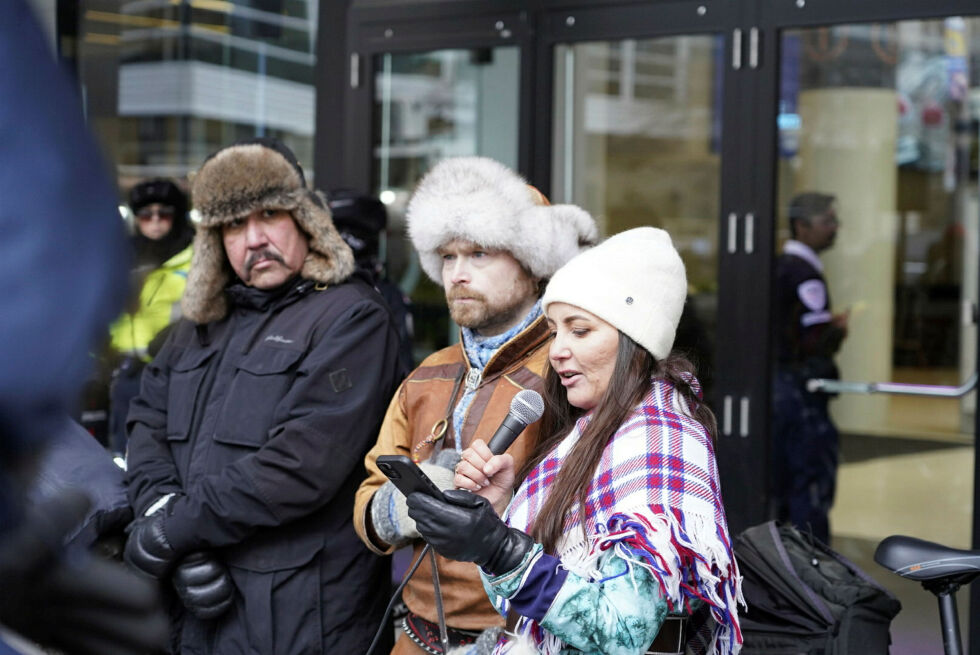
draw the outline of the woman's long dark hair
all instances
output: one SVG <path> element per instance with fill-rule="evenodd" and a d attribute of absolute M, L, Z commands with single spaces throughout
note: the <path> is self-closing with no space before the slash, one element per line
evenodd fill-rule
<path fill-rule="evenodd" d="M 629 337 L 620 332 L 616 362 L 609 384 L 594 411 L 594 415 L 563 463 L 548 493 L 548 497 L 531 527 L 530 535 L 543 545 L 546 552 L 553 553 L 564 533 L 564 523 L 573 503 L 577 502 L 584 527 L 585 501 L 589 485 L 606 445 L 625 419 L 649 391 L 653 379 L 662 379 L 672 384 L 685 400 L 693 415 L 714 441 L 716 434 L 716 420 L 711 410 L 698 396 L 691 384 L 694 373 L 693 365 L 682 355 L 674 353 L 659 361 Z M 518 474 L 518 480 L 523 480 L 539 462 L 566 437 L 584 411 L 570 405 L 559 377 L 553 369 L 549 369 L 545 382 L 545 407 L 540 434 L 544 435 Z"/>

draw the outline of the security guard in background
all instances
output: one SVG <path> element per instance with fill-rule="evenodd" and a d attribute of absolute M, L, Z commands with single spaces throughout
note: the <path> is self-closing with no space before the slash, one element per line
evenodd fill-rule
<path fill-rule="evenodd" d="M 800 529 L 810 531 L 824 543 L 828 543 L 830 534 L 828 516 L 834 498 L 838 457 L 838 432 L 828 413 L 829 394 L 806 390 L 806 381 L 811 378 L 838 379 L 839 373 L 833 358 L 847 333 L 848 313 L 833 314 L 819 254 L 833 245 L 839 225 L 835 196 L 809 192 L 796 195 L 790 202 L 789 215 L 791 235 L 776 263 L 776 300 L 774 331 L 777 355 L 773 392 L 773 491 L 776 519 L 790 521 Z"/>

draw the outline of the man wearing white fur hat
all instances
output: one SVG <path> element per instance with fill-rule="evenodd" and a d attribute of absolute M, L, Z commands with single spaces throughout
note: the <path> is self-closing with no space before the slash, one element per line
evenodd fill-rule
<path fill-rule="evenodd" d="M 224 147 L 206 160 L 193 179 L 193 201 L 202 216 L 182 305 L 184 316 L 153 362 L 147 366 L 129 414 L 128 494 L 137 516 L 126 545 L 125 558 L 134 568 L 173 587 L 179 599 L 177 652 L 200 654 L 366 653 L 387 601 L 377 590 L 390 582 L 386 562 L 364 548 L 352 529 L 350 509 L 362 472 L 360 460 L 373 442 L 385 407 L 403 372 L 398 363 L 398 338 L 390 313 L 378 291 L 354 273 L 354 257 L 332 223 L 329 211 L 307 186 L 296 156 L 278 140 L 257 139 Z"/>
<path fill-rule="evenodd" d="M 595 223 L 586 212 L 572 205 L 554 205 L 510 169 L 488 158 L 462 157 L 439 162 L 421 181 L 407 208 L 408 231 L 427 275 L 444 287 L 451 316 L 461 327 L 461 342 L 430 355 L 402 384 L 388 409 L 377 443 L 364 460 L 369 476 L 357 492 L 354 517 L 357 534 L 374 552 L 387 553 L 412 543 L 417 557 L 423 544 L 407 511 L 405 500 L 375 465 L 379 455 L 400 454 L 412 457 L 441 488 L 450 488 L 459 453 L 477 439 L 487 442 L 506 416 L 513 396 L 524 388 L 541 390 L 547 364 L 549 332 L 538 301 L 545 282 L 560 266 L 598 238 Z M 438 571 L 450 645 L 470 643 L 480 630 L 503 623 L 486 598 L 476 565 L 439 558 Z M 392 655 L 416 655 L 438 646 L 439 630 L 431 569 L 426 559 L 405 589 L 403 597 L 410 612 Z M 537 439 L 537 429 L 532 423 L 509 449 L 519 467 Z"/>

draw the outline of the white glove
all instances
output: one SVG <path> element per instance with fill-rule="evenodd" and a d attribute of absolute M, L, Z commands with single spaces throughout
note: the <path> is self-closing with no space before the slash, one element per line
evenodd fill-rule
<path fill-rule="evenodd" d="M 407 544 L 420 537 L 413 519 L 409 517 L 405 497 L 389 480 L 374 495 L 371 504 L 371 519 L 375 533 L 383 541 L 397 548 Z M 443 449 L 432 458 L 420 464 L 420 468 L 434 483 L 441 490 L 452 489 L 456 463 L 460 462 L 461 454 L 454 449 Z"/>

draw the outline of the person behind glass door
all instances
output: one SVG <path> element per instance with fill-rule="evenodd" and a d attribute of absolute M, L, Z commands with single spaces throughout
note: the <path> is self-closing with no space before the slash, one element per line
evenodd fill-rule
<path fill-rule="evenodd" d="M 590 214 L 572 205 L 550 205 L 545 197 L 512 170 L 489 158 L 461 157 L 441 161 L 421 180 L 407 207 L 408 231 L 427 276 L 443 286 L 452 318 L 462 328 L 460 341 L 427 357 L 407 378 L 392 400 L 375 445 L 364 460 L 369 475 L 358 491 L 354 514 L 355 527 L 364 543 L 380 554 L 411 544 L 417 557 L 424 545 L 407 511 L 405 500 L 376 466 L 378 455 L 397 454 L 412 456 L 441 489 L 450 487 L 459 452 L 477 438 L 488 440 L 507 415 L 512 398 L 524 388 L 542 390 L 547 354 L 548 330 L 538 303 L 542 282 L 598 235 Z M 504 623 L 482 591 L 477 566 L 440 559 L 437 564 L 451 647 L 473 641 L 480 629 Z M 425 559 L 405 588 L 403 597 L 409 613 L 403 622 L 404 631 L 392 652 L 397 655 L 418 655 L 438 646 L 438 615 L 429 558 Z M 518 438 L 511 450 L 519 462 L 538 437 L 537 425 L 531 425 Z"/>
<path fill-rule="evenodd" d="M 828 515 L 834 499 L 838 459 L 838 432 L 828 413 L 829 393 L 807 391 L 806 380 L 813 378 L 837 379 L 839 374 L 834 357 L 847 333 L 849 313 L 833 314 L 819 254 L 833 246 L 840 225 L 835 196 L 807 191 L 794 196 L 789 205 L 789 223 L 792 238 L 786 242 L 776 262 L 775 279 L 774 338 L 777 358 L 773 384 L 772 471 L 774 512 L 777 519 L 788 521 L 828 544 L 830 535 Z"/>
<path fill-rule="evenodd" d="M 413 345 L 413 324 L 411 310 L 411 300 L 388 275 L 380 251 L 380 240 L 385 231 L 388 219 L 386 206 L 377 198 L 359 193 L 351 189 L 342 188 L 329 191 L 326 195 L 326 201 L 336 228 L 353 253 L 358 268 L 368 276 L 375 287 L 384 298 L 394 315 L 401 342 L 399 353 L 402 364 L 406 371 L 414 368 Z"/>
<path fill-rule="evenodd" d="M 109 448 L 116 453 L 124 453 L 126 444 L 125 420 L 130 401 L 139 392 L 139 377 L 145 363 L 151 359 L 167 328 L 181 317 L 180 305 L 191 261 L 194 231 L 187 214 L 188 202 L 186 194 L 171 180 L 155 179 L 138 183 L 129 192 L 129 205 L 135 220 L 135 230 L 131 240 L 135 258 L 135 266 L 131 274 L 131 289 L 139 294 L 131 299 L 126 311 L 110 328 L 111 346 L 115 355 L 121 358 L 112 375 L 109 394 Z"/>
<path fill-rule="evenodd" d="M 536 652 L 550 654 L 737 653 L 742 644 L 736 607 L 741 598 L 739 572 L 731 549 L 714 452 L 715 418 L 703 400 L 689 361 L 671 350 L 687 291 L 685 268 L 667 233 L 649 226 L 622 232 L 570 261 L 554 275 L 541 301 L 554 339 L 550 346 L 542 436 L 518 473 L 511 454 L 493 455 L 482 440 L 474 441 L 461 458 L 447 503 L 419 493 L 410 494 L 407 507 L 421 534 L 442 556 L 479 563 L 485 587 L 498 612 L 515 617 L 514 630 L 497 642 L 496 654 L 529 642 Z"/>

